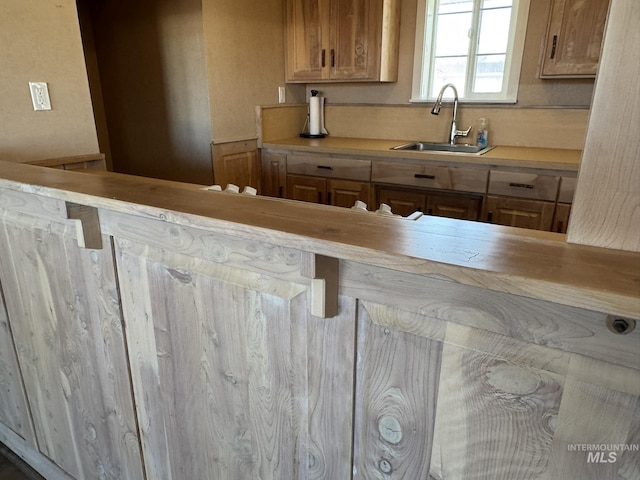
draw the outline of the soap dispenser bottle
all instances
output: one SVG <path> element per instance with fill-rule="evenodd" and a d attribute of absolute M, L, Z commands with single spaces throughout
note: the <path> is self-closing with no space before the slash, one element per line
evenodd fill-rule
<path fill-rule="evenodd" d="M 479 125 L 477 131 L 477 145 L 484 148 L 488 146 L 488 141 L 487 120 L 484 118 L 479 118 Z"/>

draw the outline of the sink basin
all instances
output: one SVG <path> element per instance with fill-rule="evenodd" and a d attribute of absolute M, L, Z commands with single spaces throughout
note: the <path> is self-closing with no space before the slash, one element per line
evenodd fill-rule
<path fill-rule="evenodd" d="M 432 151 L 447 152 L 470 153 L 476 153 L 483 154 L 494 148 L 493 146 L 485 147 L 467 144 L 456 144 L 424 142 L 413 142 L 392 147 L 391 150 Z"/>

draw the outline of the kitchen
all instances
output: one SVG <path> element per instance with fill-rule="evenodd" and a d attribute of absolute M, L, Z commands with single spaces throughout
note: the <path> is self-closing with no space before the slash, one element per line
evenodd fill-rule
<path fill-rule="evenodd" d="M 97 250 L 89 250 L 93 262 L 105 266 L 116 261 L 130 358 L 142 360 L 141 364 L 123 365 L 124 352 L 112 358 L 120 366 L 114 372 L 131 372 L 136 409 L 125 394 L 120 404 L 132 444 L 113 442 L 107 450 L 124 454 L 130 472 L 141 472 L 140 459 L 135 460 L 137 420 L 148 479 L 189 472 L 191 478 L 205 478 L 206 468 L 231 468 L 230 463 L 252 478 L 287 478 L 286 458 L 256 441 L 264 433 L 287 432 L 285 425 L 295 425 L 298 433 L 281 435 L 280 452 L 305 451 L 309 460 L 296 463 L 305 478 L 347 478 L 352 472 L 351 455 L 361 471 L 370 472 L 364 478 L 376 478 L 394 471 L 399 479 L 403 472 L 431 472 L 441 478 L 475 478 L 467 472 L 487 459 L 473 439 L 485 432 L 503 461 L 486 467 L 492 478 L 526 478 L 513 460 L 526 451 L 544 464 L 560 470 L 548 470 L 549 479 L 580 472 L 575 478 L 607 478 L 613 470 L 606 465 L 581 465 L 578 458 L 567 454 L 566 443 L 637 443 L 637 419 L 630 413 L 624 415 L 604 412 L 634 412 L 638 394 L 637 333 L 609 337 L 603 316 L 596 312 L 611 312 L 614 321 L 637 318 L 637 230 L 632 211 L 626 205 L 638 205 L 631 193 L 620 204 L 619 197 L 637 165 L 637 135 L 633 109 L 624 107 L 638 98 L 628 91 L 608 87 L 601 100 L 617 107 L 615 120 L 605 108 L 598 110 L 600 121 L 608 126 L 623 123 L 631 143 L 619 142 L 610 130 L 589 130 L 585 152 L 598 153 L 597 147 L 609 148 L 611 163 L 620 167 L 607 173 L 607 186 L 593 183 L 586 194 L 597 190 L 596 205 L 590 204 L 592 194 L 582 200 L 590 225 L 580 242 L 629 252 L 574 246 L 559 240 L 553 233 L 519 232 L 516 236 L 509 228 L 427 218 L 425 223 L 367 217 L 358 231 L 350 211 L 336 211 L 332 207 L 285 204 L 281 200 L 220 196 L 215 204 L 204 206 L 198 200 L 204 192 L 189 191 L 185 186 L 166 184 L 164 190 L 140 180 L 125 178 L 120 183 L 91 177 L 81 181 L 87 175 L 43 170 L 20 165 L 4 166 L 2 185 L 15 213 L 8 209 L 6 216 L 15 249 L 25 240 L 32 216 L 50 232 L 73 237 L 68 222 L 79 222 L 79 232 L 96 231 L 95 214 L 99 212 L 98 230 L 117 244 L 109 261 L 109 249 L 103 249 L 104 258 L 95 259 Z M 280 357 L 277 338 L 253 338 L 265 346 L 268 359 L 284 367 L 301 358 L 308 367 L 307 373 L 294 369 L 295 375 L 305 375 L 306 394 L 282 382 L 270 369 L 254 370 L 259 352 L 249 349 L 250 372 L 272 379 L 261 384 L 258 378 L 245 380 L 233 367 L 224 371 L 222 390 L 231 388 L 229 398 L 237 398 L 231 384 L 290 392 L 282 404 L 258 393 L 260 403 L 251 405 L 272 413 L 252 416 L 248 424 L 241 419 L 240 410 L 228 411 L 239 423 L 227 422 L 223 414 L 208 412 L 225 425 L 221 431 L 238 433 L 230 441 L 214 441 L 210 457 L 173 423 L 176 414 L 196 439 L 211 441 L 210 432 L 198 428 L 197 420 L 206 411 L 199 406 L 195 418 L 170 406 L 154 404 L 145 393 L 146 385 L 158 374 L 158 387 L 164 390 L 175 381 L 175 392 L 185 392 L 189 385 L 146 362 L 153 357 L 148 348 L 157 348 L 163 359 L 175 358 L 175 369 L 195 359 L 180 358 L 180 351 L 188 352 L 189 339 L 174 331 L 171 324 L 158 324 L 156 332 L 135 320 L 147 307 L 137 301 L 149 297 L 149 307 L 162 301 L 156 296 L 163 293 L 144 289 L 148 280 L 161 278 L 162 264 L 176 285 L 196 285 L 199 280 L 205 289 L 197 288 L 196 297 L 216 316 L 225 314 L 208 304 L 205 293 L 220 289 L 220 298 L 238 298 L 234 283 L 260 292 L 261 312 L 278 323 L 274 332 L 307 342 L 292 342 L 289 360 Z M 544 405 L 542 417 L 551 423 L 524 439 L 523 450 L 508 448 L 513 437 L 501 435 L 509 426 L 528 425 L 537 413 L 527 410 L 523 416 L 509 421 L 495 404 L 486 404 L 496 415 L 473 421 L 478 416 L 455 395 L 456 389 L 471 385 L 465 376 L 463 365 L 486 365 L 489 384 Z M 1 154 L 20 162 L 99 151 L 96 137 L 76 134 L 86 128 L 86 117 L 41 125 L 58 141 L 49 142 L 26 135 L 23 144 Z M 244 94 L 227 90 L 217 98 L 210 92 L 212 126 L 216 112 L 244 111 L 242 118 L 225 123 L 220 116 L 218 143 L 245 141 L 255 135 L 254 105 L 271 105 L 277 100 L 277 86 L 282 85 L 282 72 L 264 100 L 254 98 L 226 105 Z M 92 454 L 74 459 L 53 433 L 63 428 L 55 421 L 38 420 L 34 442 L 75 476 L 90 475 Z M 31 271 L 26 262 L 24 275 L 14 266 L 20 257 L 17 249 L 15 257 L 2 257 L 4 275 L 21 280 L 7 283 L 3 277 L 9 322 L 16 313 L 15 292 L 28 285 L 27 276 L 45 288 L 38 270 Z M 167 305 L 169 318 L 181 318 L 190 299 L 188 292 L 181 293 L 165 280 L 166 294 L 177 300 Z M 209 245 L 223 245 L 232 254 L 219 266 L 218 248 L 195 250 L 184 242 L 189 238 L 211 241 L 218 229 L 222 236 Z M 427 248 L 434 232 L 451 239 L 450 247 L 459 254 L 468 252 L 467 266 L 451 252 Z M 403 383 L 399 352 L 406 351 L 405 372 L 413 365 L 431 381 Z M 330 317 L 325 323 L 294 315 L 306 307 L 300 304 L 300 286 L 309 286 L 312 318 Z M 631 454 L 615 469 L 630 478 L 637 474 L 638 459 Z M 630 18 L 631 2 L 613 2 L 618 27 Z M 240 310 L 231 309 L 240 329 L 236 333 L 217 325 L 221 338 L 227 334 L 240 339 L 246 327 Z M 602 84 L 632 78 L 638 67 L 629 61 L 619 70 L 621 79 L 601 76 Z M 392 339 L 396 361 L 385 364 L 394 371 L 384 374 L 384 338 Z M 579 186 L 590 174 L 597 177 L 600 162 L 583 163 Z M 68 219 L 42 224 L 40 204 L 45 211 L 62 213 Z M 72 446 L 83 451 L 87 431 L 69 433 Z M 317 88 L 333 101 L 339 98 L 340 89 L 354 90 L 347 86 Z M 448 428 L 463 418 L 467 433 L 480 430 L 466 439 Z M 572 328 L 592 330 L 594 341 L 568 340 L 577 333 Z M 85 93 L 84 101 L 60 107 L 82 110 L 86 106 L 87 86 L 79 82 L 76 89 Z M 602 418 L 599 422 L 577 423 L 571 421 L 570 411 L 580 411 L 584 418 Z M 344 366 L 353 363 L 353 345 L 364 360 L 347 375 Z M 580 111 L 552 112 L 579 124 Z M 411 459 L 410 451 L 429 453 L 429 458 L 420 456 L 427 469 Z M 619 209 L 613 219 L 606 202 L 614 198 Z M 292 417 L 274 413 L 284 405 L 294 408 Z M 22 450 L 36 463 L 45 461 L 30 449 Z M 610 425 L 609 435 L 600 439 L 597 432 L 603 425 Z M 508 324 L 509 313 L 517 314 L 523 324 Z M 1 428 L 3 443 L 17 436 Z M 339 258 L 339 297 L 336 293 L 336 258 Z M 284 430 L 261 420 L 273 416 Z M 439 393 L 431 387 L 433 379 L 441 378 Z M 371 86 L 375 91 L 393 90 L 395 86 Z M 540 449 L 530 450 L 527 442 L 542 442 Z M 455 405 L 450 414 L 435 405 Z M 272 15 L 282 27 L 281 8 Z M 222 362 L 234 359 L 230 352 L 217 358 Z M 228 465 L 225 461 L 225 448 L 233 447 Z M 540 324 L 539 332 L 528 331 L 527 325 Z M 152 418 L 164 418 L 161 432 Z M 400 397 L 390 398 L 395 386 L 402 391 Z M 506 316 L 489 305 L 504 305 Z M 155 321 L 164 322 L 161 312 L 153 311 Z M 317 225 L 299 219 L 314 215 Z M 56 385 L 46 377 L 39 377 L 43 385 Z M 84 427 L 98 428 L 89 416 Z M 558 337 L 545 332 L 566 328 Z M 14 335 L 28 331 L 27 327 L 16 327 Z M 246 444 L 238 428 L 247 428 Z M 354 385 L 354 390 L 340 389 L 336 385 Z M 24 363 L 27 343 L 19 351 Z M 66 246 L 63 250 L 71 258 L 75 254 Z M 477 300 L 461 305 L 462 297 Z M 387 240 L 397 231 L 395 245 Z M 355 315 L 359 331 L 352 330 Z M 188 397 L 174 398 L 176 402 L 188 401 Z M 379 107 L 384 114 L 394 107 Z M 181 463 L 181 455 L 194 461 Z M 76 43 L 74 60 L 81 51 Z M 207 2 L 203 2 L 203 14 L 207 15 Z M 586 108 L 581 120 L 586 128 Z M 131 205 L 141 216 L 131 215 Z M 411 434 L 411 424 L 421 433 Z M 14 123 L 23 121 L 19 111 Z M 23 242 L 26 256 L 30 242 Z M 499 264 L 500 253 L 509 252 Z M 144 338 L 160 343 L 147 345 Z M 177 436 L 162 438 L 166 431 Z M 572 220 L 578 226 L 588 220 Z M 536 359 L 549 359 L 551 362 L 537 363 Z M 506 364 L 491 359 L 506 358 Z M 197 266 L 189 258 L 200 258 Z M 255 252 L 257 238 L 263 238 Z M 311 403 L 297 403 L 302 397 Z M 228 237 L 237 239 L 234 247 Z M 474 242 L 460 243 L 466 237 Z M 27 382 L 30 389 L 39 384 Z"/>

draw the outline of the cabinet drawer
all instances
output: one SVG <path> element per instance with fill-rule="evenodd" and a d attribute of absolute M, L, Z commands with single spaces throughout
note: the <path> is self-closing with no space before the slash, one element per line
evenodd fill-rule
<path fill-rule="evenodd" d="M 484 193 L 486 189 L 488 170 L 462 167 L 453 167 L 395 162 L 375 161 L 372 166 L 372 182 L 441 189 L 479 193 Z"/>
<path fill-rule="evenodd" d="M 297 155 L 287 155 L 287 174 L 293 174 L 317 176 L 332 178 L 338 178 L 365 181 L 369 182 L 371 174 L 371 161 L 358 159 L 326 157 L 317 155 Z"/>
<path fill-rule="evenodd" d="M 559 177 L 548 175 L 541 175 L 525 173 L 496 171 L 492 170 L 490 174 L 488 193 L 506 196 L 542 200 L 555 201 L 558 191 Z"/>

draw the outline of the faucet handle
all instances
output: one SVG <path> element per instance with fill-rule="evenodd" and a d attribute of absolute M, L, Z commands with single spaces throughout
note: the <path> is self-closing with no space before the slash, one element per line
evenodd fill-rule
<path fill-rule="evenodd" d="M 472 126 L 471 126 L 466 130 L 463 131 L 457 130 L 455 132 L 454 138 L 461 137 L 467 137 L 469 134 L 472 128 Z"/>

